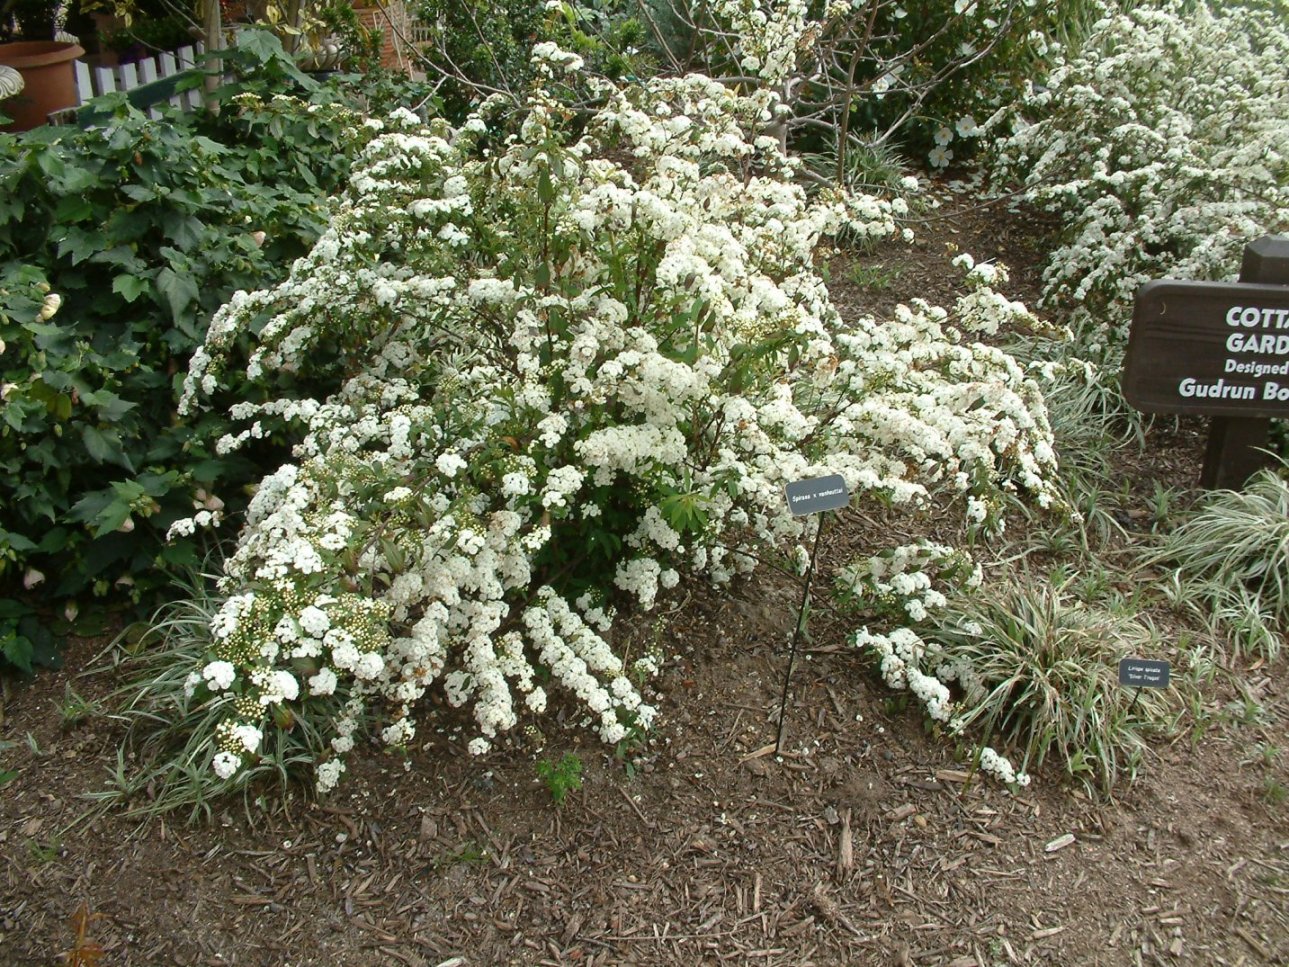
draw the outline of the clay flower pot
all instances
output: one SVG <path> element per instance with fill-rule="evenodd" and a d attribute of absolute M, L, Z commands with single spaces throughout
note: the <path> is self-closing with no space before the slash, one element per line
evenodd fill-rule
<path fill-rule="evenodd" d="M 0 64 L 12 67 L 21 74 L 25 87 L 21 94 L 4 102 L 4 112 L 15 120 L 5 131 L 25 131 L 46 123 L 51 112 L 75 106 L 78 102 L 75 80 L 74 61 L 86 53 L 79 45 L 54 41 L 23 41 L 0 45 Z"/>

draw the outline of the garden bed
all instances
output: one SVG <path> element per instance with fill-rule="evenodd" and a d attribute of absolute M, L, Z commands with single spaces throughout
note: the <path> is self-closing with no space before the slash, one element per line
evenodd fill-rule
<path fill-rule="evenodd" d="M 342 786 L 328 800 L 216 804 L 214 824 L 189 827 L 177 815 L 142 825 L 110 813 L 86 822 L 83 794 L 101 788 L 116 763 L 121 731 L 111 720 L 85 712 L 116 685 L 110 672 L 87 674 L 106 642 L 82 641 L 67 654 L 67 669 L 9 689 L 3 710 L 4 769 L 16 770 L 0 798 L 0 962 L 44 965 L 75 946 L 71 917 L 84 903 L 107 964 L 717 964 L 993 964 L 1282 963 L 1289 959 L 1289 839 L 1284 826 L 1286 770 L 1273 746 L 1287 733 L 1286 668 L 1245 659 L 1181 716 L 1178 741 L 1151 746 L 1139 778 L 1100 800 L 1048 769 L 1017 794 L 974 775 L 951 744 L 925 735 L 915 709 L 903 710 L 844 641 L 852 627 L 818 613 L 807 660 L 798 662 L 784 757 L 767 754 L 799 591 L 790 581 L 765 573 L 723 595 L 697 588 L 676 594 L 619 631 L 638 646 L 657 640 L 669 658 L 657 683 L 660 723 L 636 762 L 622 762 L 589 736 L 553 729 L 477 761 L 437 734 L 399 755 L 356 756 Z M 945 191 L 946 205 L 910 245 L 831 259 L 831 286 L 843 314 L 917 296 L 948 301 L 951 257 L 962 250 L 1012 265 L 1014 295 L 1035 302 L 1040 241 L 1029 217 L 976 206 Z M 1130 542 L 1148 541 L 1156 483 L 1186 489 L 1197 479 L 1204 428 L 1188 423 L 1155 427 L 1143 451 L 1127 450 L 1118 477 L 1128 494 L 1118 511 Z M 823 543 L 822 572 L 869 546 L 865 535 L 894 526 L 865 509 L 846 511 Z M 584 785 L 556 807 L 533 762 L 581 759 Z"/>

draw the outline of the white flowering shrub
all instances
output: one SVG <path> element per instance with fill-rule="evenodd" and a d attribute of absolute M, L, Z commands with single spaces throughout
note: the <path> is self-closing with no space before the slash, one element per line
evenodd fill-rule
<path fill-rule="evenodd" d="M 819 239 L 845 225 L 874 239 L 896 233 L 904 202 L 803 192 L 774 140 L 759 133 L 774 111 L 770 96 L 741 97 L 702 76 L 605 90 L 594 116 L 577 118 L 539 91 L 519 132 L 503 140 L 478 116 L 458 128 L 395 116 L 364 151 L 328 231 L 279 287 L 235 296 L 217 315 L 187 377 L 183 408 L 191 413 L 234 367 L 284 394 L 301 376 L 335 386 L 329 397 L 234 405 L 242 429 L 220 444 L 228 450 L 270 433 L 295 439 L 294 460 L 263 478 L 221 582 L 225 594 L 203 670 L 188 676 L 191 699 L 226 711 L 210 742 L 214 771 L 232 781 L 255 760 L 262 733 L 308 717 L 326 739 L 315 766 L 318 789 L 333 787 L 365 729 L 395 747 L 411 742 L 425 713 L 442 729 L 453 721 L 420 701 L 428 693 L 472 714 L 468 750 L 481 754 L 519 722 L 561 700 L 610 744 L 655 719 L 636 682 L 654 668 L 613 647 L 615 605 L 648 609 L 686 573 L 722 584 L 751 569 L 768 544 L 791 552 L 803 531 L 784 505 L 784 482 L 827 472 L 842 473 L 856 497 L 920 509 L 933 491 L 953 494 L 959 507 L 1012 490 L 1049 502 L 1054 461 L 1041 393 L 1006 353 L 967 340 L 968 327 L 987 328 L 1014 305 L 975 293 L 959 314 L 918 302 L 885 319 L 840 320 L 813 262 Z M 556 56 L 538 67 L 557 74 L 568 62 Z"/>
<path fill-rule="evenodd" d="M 1156 278 L 1222 279 L 1235 277 L 1244 244 L 1261 235 L 1289 230 L 1289 9 L 1278 1 L 1256 5 L 1177 2 L 1141 6 L 1100 19 L 1080 50 L 1014 108 L 990 120 L 995 129 L 1012 122 L 1016 131 L 998 142 L 998 174 L 1021 183 L 1030 201 L 1062 218 L 1064 239 L 1051 256 L 1044 275 L 1046 303 L 1081 309 L 1082 328 L 1108 330 L 1110 339 L 1125 332 L 1134 293 L 1143 282 Z"/>
<path fill-rule="evenodd" d="M 1059 47 L 1054 35 L 1100 0 L 899 0 L 837 0 L 815 4 L 799 0 L 720 0 L 711 4 L 672 0 L 669 4 L 651 3 L 648 8 L 673 9 L 672 21 L 690 26 L 676 39 L 659 37 L 674 69 L 697 69 L 775 90 L 785 106 L 781 130 L 786 143 L 828 155 L 832 180 L 844 182 L 857 157 L 876 145 L 898 144 L 939 169 L 972 154 L 983 129 L 977 121 L 1011 100 Z M 645 17 L 661 36 L 657 18 Z"/>

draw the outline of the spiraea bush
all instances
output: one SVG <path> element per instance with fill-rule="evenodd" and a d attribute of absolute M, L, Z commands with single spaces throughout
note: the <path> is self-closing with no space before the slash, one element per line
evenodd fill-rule
<path fill-rule="evenodd" d="M 1045 302 L 1075 310 L 1078 328 L 1091 337 L 1093 351 L 1123 338 L 1136 288 L 1153 278 L 1223 279 L 1235 276 L 1244 244 L 1261 235 L 1289 230 L 1289 23 L 1289 6 L 1282 2 L 1209 4 L 1201 1 L 1141 5 L 1099 20 L 1079 50 L 1017 104 L 991 119 L 994 130 L 1015 129 L 997 143 L 997 173 L 1022 185 L 1029 201 L 1060 216 L 1063 235 L 1045 270 Z"/>
<path fill-rule="evenodd" d="M 225 453 L 270 432 L 294 439 L 294 458 L 262 479 L 219 585 L 225 596 L 186 684 L 185 710 L 203 721 L 207 785 L 242 783 L 276 733 L 309 723 L 317 788 L 332 788 L 362 733 L 399 747 L 427 729 L 461 728 L 470 752 L 483 753 L 519 723 L 560 703 L 610 744 L 649 726 L 656 713 L 639 691 L 654 662 L 613 646 L 615 606 L 647 608 L 684 577 L 726 583 L 772 551 L 801 554 L 802 524 L 786 510 L 783 482 L 826 472 L 842 473 L 856 497 L 925 512 L 929 493 L 952 494 L 960 513 L 986 521 L 1008 490 L 1049 502 L 1055 464 L 1039 389 L 1006 353 L 969 340 L 969 332 L 1028 317 L 976 274 L 973 292 L 951 311 L 918 302 L 885 318 L 840 319 L 814 263 L 817 244 L 842 226 L 876 240 L 898 231 L 904 200 L 802 191 L 768 126 L 775 116 L 772 95 L 742 96 L 702 76 L 602 88 L 594 115 L 577 115 L 538 89 L 509 137 L 484 116 L 426 127 L 406 113 L 389 118 L 364 150 L 328 230 L 280 286 L 235 296 L 217 315 L 187 377 L 183 411 L 192 413 L 229 378 L 267 387 L 267 402 L 235 404 Z M 579 68 L 577 55 L 543 47 L 536 68 L 549 77 Z M 304 378 L 333 389 L 317 399 L 275 394 Z"/>
<path fill-rule="evenodd" d="M 780 93 L 789 109 L 783 123 L 792 141 L 830 147 L 838 178 L 845 176 L 847 153 L 893 143 L 933 167 L 942 169 L 973 154 L 982 129 L 977 121 L 1018 97 L 1027 81 L 1056 58 L 1061 46 L 1056 36 L 1101 6 L 1099 0 L 901 0 L 836 0 L 822 5 L 796 0 L 722 0 L 709 4 L 678 3 L 698 39 L 687 44 L 701 69 L 748 76 Z"/>

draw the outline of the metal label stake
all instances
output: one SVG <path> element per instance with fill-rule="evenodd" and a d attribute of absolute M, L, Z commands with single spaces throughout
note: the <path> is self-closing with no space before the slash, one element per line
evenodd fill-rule
<path fill-rule="evenodd" d="M 780 755 L 785 726 L 787 702 L 796 653 L 807 623 L 810 594 L 826 513 L 849 505 L 849 493 L 843 476 L 835 474 L 791 483 L 785 487 L 789 509 L 794 516 L 821 514 L 804 580 L 801 604 L 789 651 L 789 659 L 783 682 L 774 754 Z"/>
<path fill-rule="evenodd" d="M 1134 697 L 1124 717 L 1131 716 L 1137 705 L 1144 688 L 1154 688 L 1163 689 L 1168 687 L 1170 680 L 1170 665 L 1168 661 L 1126 657 L 1119 662 L 1118 673 L 1119 682 L 1122 686 L 1135 688 Z"/>

